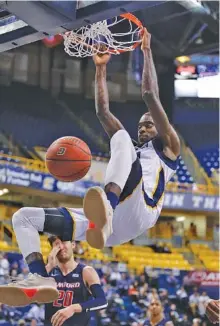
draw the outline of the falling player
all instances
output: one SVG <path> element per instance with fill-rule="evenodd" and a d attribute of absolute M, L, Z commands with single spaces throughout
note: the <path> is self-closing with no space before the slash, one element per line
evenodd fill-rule
<path fill-rule="evenodd" d="M 138 143 L 135 148 L 129 135 L 120 122 L 109 110 L 109 101 L 106 80 L 106 66 L 110 58 L 109 54 L 94 57 L 96 68 L 96 87 L 95 91 L 96 113 L 100 121 L 110 138 L 111 156 L 107 169 L 104 190 L 98 187 L 89 189 L 84 199 L 84 210 L 63 208 L 53 209 L 34 208 L 26 207 L 16 212 L 13 217 L 13 225 L 19 247 L 29 266 L 31 274 L 31 285 L 29 279 L 23 280 L 22 285 L 18 283 L 0 289 L 0 302 L 4 302 L 5 295 L 12 296 L 14 289 L 21 292 L 31 286 L 35 288 L 39 297 L 41 293 L 47 291 L 47 302 L 53 301 L 57 294 L 56 290 L 52 291 L 48 284 L 48 276 L 40 249 L 39 231 L 57 235 L 64 241 L 87 239 L 88 243 L 93 247 L 98 248 L 105 246 L 113 246 L 134 239 L 156 223 L 162 209 L 165 186 L 175 172 L 180 151 L 180 144 L 179 139 L 174 129 L 171 125 L 160 102 L 156 73 L 150 47 L 151 35 L 145 30 L 142 45 L 142 49 L 144 57 L 144 64 L 142 80 L 142 95 L 149 111 L 142 116 L 138 125 Z"/>
<path fill-rule="evenodd" d="M 45 306 L 45 320 L 44 325 L 47 326 L 51 325 L 56 326 L 60 326 L 65 322 L 65 326 L 84 326 L 88 325 L 91 317 L 90 312 L 100 310 L 107 307 L 107 302 L 101 286 L 99 278 L 96 272 L 92 267 L 84 265 L 75 261 L 73 255 L 73 250 L 75 246 L 75 242 L 68 241 L 62 242 L 57 236 L 51 236 L 49 239 L 52 249 L 50 256 L 49 254 L 48 262 L 46 269 L 49 275 L 50 276 L 55 279 L 59 293 L 59 298 L 52 303 L 47 303 Z"/>

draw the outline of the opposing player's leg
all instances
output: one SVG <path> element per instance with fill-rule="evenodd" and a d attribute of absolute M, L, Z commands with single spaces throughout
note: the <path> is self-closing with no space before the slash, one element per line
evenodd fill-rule
<path fill-rule="evenodd" d="M 14 282 L 5 286 L 0 286 L 0 302 L 13 306 L 24 306 L 36 301 L 40 303 L 51 302 L 57 298 L 58 292 L 56 288 L 56 284 L 53 278 L 48 277 L 40 247 L 40 243 L 39 232 L 44 232 L 59 236 L 64 241 L 69 241 L 76 238 L 80 240 L 85 234 L 88 224 L 88 220 L 84 217 L 76 213 L 74 217 L 64 208 L 55 209 L 57 208 L 48 209 L 27 207 L 19 210 L 13 215 L 12 221 L 18 244 L 22 254 L 28 264 L 30 272 L 28 278 L 22 281 Z"/>
<path fill-rule="evenodd" d="M 87 230 L 86 239 L 91 246 L 98 249 L 103 249 L 107 239 L 113 233 L 112 224 L 112 219 L 114 211 L 119 202 L 119 199 L 127 181 L 132 168 L 132 164 L 136 161 L 137 157 L 134 146 L 128 133 L 124 130 L 118 130 L 112 137 L 110 143 L 111 157 L 107 168 L 105 182 L 105 189 L 98 187 L 94 187 L 89 189 L 84 199 L 84 212 L 88 220 L 94 223 L 95 227 Z"/>

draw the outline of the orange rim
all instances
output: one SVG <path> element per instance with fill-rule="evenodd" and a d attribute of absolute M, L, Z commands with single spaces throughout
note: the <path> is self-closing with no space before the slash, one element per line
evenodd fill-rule
<path fill-rule="evenodd" d="M 144 29 L 143 25 L 139 19 L 134 15 L 130 13 L 123 13 L 125 14 L 121 14 L 120 17 L 124 18 L 131 21 L 131 22 L 135 24 L 141 29 L 139 33 L 142 37 Z M 118 48 L 117 50 L 110 50 L 107 52 L 112 53 L 122 53 L 130 51 L 122 48 Z M 141 40 L 133 44 L 132 47 L 134 49 L 138 47 L 140 45 L 141 41 Z"/>
<path fill-rule="evenodd" d="M 139 33 L 141 37 L 143 35 L 144 29 L 143 25 L 139 19 L 137 17 L 130 13 L 123 13 L 125 14 L 121 14 L 120 17 L 124 18 L 130 21 L 139 27 L 140 29 Z M 109 49 L 108 52 L 111 53 L 124 53 L 129 51 L 129 50 L 121 48 L 116 49 L 118 50 L 113 49 Z M 139 46 L 141 42 L 141 38 L 140 40 L 135 42 L 131 47 L 133 50 Z M 69 32 L 65 32 L 65 35 L 67 35 L 71 34 L 71 31 L 67 31 Z M 94 47 L 93 46 L 86 44 L 86 46 L 90 47 Z"/>

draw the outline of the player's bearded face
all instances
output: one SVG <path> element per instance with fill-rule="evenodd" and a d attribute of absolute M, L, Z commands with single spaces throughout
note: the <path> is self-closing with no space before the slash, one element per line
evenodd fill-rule
<path fill-rule="evenodd" d="M 60 250 L 57 255 L 57 258 L 60 263 L 64 263 L 68 261 L 72 258 L 73 254 L 73 249 L 71 241 L 62 241 L 64 242 L 60 242 L 59 247 L 60 245 Z"/>
<path fill-rule="evenodd" d="M 157 131 L 154 124 L 152 117 L 151 118 L 150 114 L 144 114 L 141 118 L 138 124 L 138 140 L 140 144 L 143 144 L 149 141 L 157 136 Z"/>

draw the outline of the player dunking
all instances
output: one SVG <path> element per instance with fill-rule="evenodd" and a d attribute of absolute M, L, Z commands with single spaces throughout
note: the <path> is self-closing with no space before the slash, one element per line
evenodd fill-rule
<path fill-rule="evenodd" d="M 84 210 L 61 208 L 56 209 L 30 208 L 23 208 L 15 213 L 12 220 L 19 247 L 29 266 L 31 277 L 17 284 L 0 287 L 0 302 L 4 302 L 5 297 L 11 298 L 15 292 L 23 294 L 24 289 L 33 287 L 37 290 L 38 302 L 42 298 L 48 302 L 53 301 L 57 294 L 56 286 L 49 284 L 48 276 L 40 249 L 39 231 L 57 235 L 64 241 L 87 239 L 90 245 L 96 248 L 101 248 L 105 245 L 112 246 L 134 239 L 156 223 L 162 209 L 165 186 L 175 172 L 180 151 L 180 144 L 179 139 L 174 129 L 170 124 L 166 114 L 160 102 L 156 73 L 150 47 L 151 35 L 145 30 L 142 45 L 142 49 L 144 57 L 144 64 L 142 82 L 142 95 L 149 111 L 141 117 L 138 126 L 138 145 L 134 146 L 129 135 L 120 122 L 109 110 L 109 101 L 106 80 L 106 65 L 110 58 L 109 54 L 94 57 L 96 68 L 96 87 L 95 91 L 96 113 L 100 121 L 110 138 L 111 156 L 106 172 L 105 189 L 97 187 L 89 189 L 84 199 Z M 96 226 L 90 229 L 91 222 Z"/>

